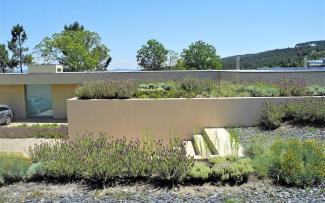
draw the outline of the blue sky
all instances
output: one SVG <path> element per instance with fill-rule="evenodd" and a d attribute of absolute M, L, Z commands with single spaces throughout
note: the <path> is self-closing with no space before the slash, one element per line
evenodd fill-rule
<path fill-rule="evenodd" d="M 136 69 L 136 59 L 136 52 L 148 39 L 155 38 L 164 44 L 166 48 L 180 52 L 192 42 L 198 40 L 202 40 L 212 44 L 216 47 L 218 54 L 223 57 L 232 55 L 252 53 L 278 48 L 291 47 L 300 42 L 325 39 L 325 0 L 113 0 L 0 0 L 0 43 L 6 43 L 10 38 L 10 31 L 12 26 L 18 23 L 22 24 L 29 35 L 27 44 L 31 49 L 45 37 L 61 31 L 64 25 L 77 21 L 84 25 L 88 30 L 98 32 L 102 38 L 102 42 L 110 48 L 113 59 L 110 68 Z"/>

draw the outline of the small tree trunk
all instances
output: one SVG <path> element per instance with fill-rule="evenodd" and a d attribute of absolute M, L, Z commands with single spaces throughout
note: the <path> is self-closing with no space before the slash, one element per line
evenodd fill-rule
<path fill-rule="evenodd" d="M 23 73 L 22 68 L 22 50 L 21 45 L 22 47 L 21 42 L 20 36 L 18 37 L 19 51 L 19 60 L 20 68 L 20 72 Z"/>

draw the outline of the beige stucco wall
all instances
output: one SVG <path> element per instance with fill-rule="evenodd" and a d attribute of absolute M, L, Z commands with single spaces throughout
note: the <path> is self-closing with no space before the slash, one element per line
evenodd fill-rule
<path fill-rule="evenodd" d="M 247 98 L 207 98 L 185 99 L 143 99 L 115 100 L 77 100 L 75 98 L 68 100 L 68 114 L 69 132 L 70 136 L 81 135 L 85 134 L 85 132 L 97 134 L 101 132 L 104 132 L 113 137 L 125 137 L 130 139 L 141 138 L 147 135 L 160 139 L 167 143 L 169 142 L 171 136 L 176 136 L 182 139 L 190 139 L 194 133 L 200 133 L 204 127 L 228 127 L 251 126 L 261 123 L 261 108 L 265 102 L 274 102 L 279 103 L 297 100 L 303 98 L 293 97 L 255 98 L 249 97 Z"/>
<path fill-rule="evenodd" d="M 0 85 L 0 104 L 4 104 L 9 105 L 14 111 L 16 119 L 17 118 L 24 118 L 26 117 L 25 102 L 25 94 L 24 85 Z"/>
<path fill-rule="evenodd" d="M 54 118 L 63 119 L 67 118 L 67 99 L 74 97 L 74 91 L 77 85 L 52 85 L 53 106 L 53 116 Z"/>

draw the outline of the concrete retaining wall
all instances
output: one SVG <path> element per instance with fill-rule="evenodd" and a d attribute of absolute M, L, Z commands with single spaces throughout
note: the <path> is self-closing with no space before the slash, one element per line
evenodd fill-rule
<path fill-rule="evenodd" d="M 171 136 L 176 136 L 182 139 L 190 139 L 194 133 L 200 133 L 203 128 L 208 127 L 228 127 L 251 126 L 261 123 L 261 109 L 265 102 L 284 103 L 303 99 L 305 97 L 275 97 L 271 98 L 263 97 L 248 97 L 246 98 L 204 98 L 182 99 L 139 99 L 117 100 L 79 100 L 75 98 L 68 100 L 68 113 L 69 135 L 73 136 L 85 134 L 85 132 L 97 134 L 103 132 L 114 137 L 125 137 L 129 139 L 141 138 L 148 135 L 168 143 Z"/>

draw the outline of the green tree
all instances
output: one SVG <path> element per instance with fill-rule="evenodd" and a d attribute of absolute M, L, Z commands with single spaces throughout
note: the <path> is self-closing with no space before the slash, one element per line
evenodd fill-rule
<path fill-rule="evenodd" d="M 83 26 L 79 25 L 80 24 L 76 22 L 68 26 L 65 26 L 62 32 L 53 34 L 51 38 L 46 36 L 35 48 L 35 52 L 34 52 L 37 57 L 39 62 L 48 63 L 53 63 L 57 62 L 64 65 L 65 71 L 77 72 L 84 71 L 105 71 L 112 59 L 109 54 L 109 49 L 105 45 L 101 43 L 101 38 L 98 33 L 92 32 L 85 30 Z"/>
<path fill-rule="evenodd" d="M 4 44 L 0 44 L 0 66 L 2 73 L 5 73 L 7 68 L 9 67 L 9 59 L 8 52 L 6 48 L 6 45 Z"/>
<path fill-rule="evenodd" d="M 216 54 L 216 50 L 215 47 L 209 44 L 202 41 L 198 41 L 193 43 L 186 49 L 184 49 L 181 55 L 185 65 L 186 69 L 202 70 L 213 69 L 221 69 L 222 65 L 220 57 Z"/>
<path fill-rule="evenodd" d="M 167 57 L 168 51 L 159 41 L 152 39 L 147 42 L 147 44 L 143 45 L 142 48 L 137 51 L 137 57 L 136 55 L 137 61 L 139 66 L 143 68 L 143 70 L 155 71 L 159 70 L 163 70 L 164 68 L 163 64 L 167 61 Z"/>
<path fill-rule="evenodd" d="M 65 31 L 83 31 L 85 30 L 83 25 L 80 25 L 79 22 L 75 21 L 75 22 L 69 25 L 65 25 L 64 28 Z"/>
<path fill-rule="evenodd" d="M 12 30 L 11 31 L 12 38 L 11 39 L 8 43 L 8 47 L 11 52 L 12 52 L 11 65 L 12 67 L 16 67 L 19 65 L 21 73 L 22 73 L 22 69 L 23 65 L 29 65 L 32 63 L 33 59 L 31 55 L 27 54 L 28 50 L 28 48 L 23 46 L 27 39 L 27 35 L 22 25 L 16 24 L 18 25 L 13 26 Z"/>

